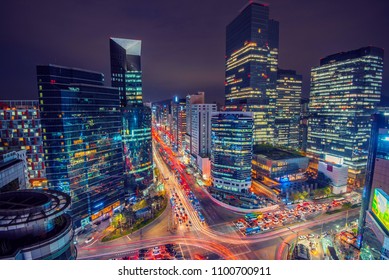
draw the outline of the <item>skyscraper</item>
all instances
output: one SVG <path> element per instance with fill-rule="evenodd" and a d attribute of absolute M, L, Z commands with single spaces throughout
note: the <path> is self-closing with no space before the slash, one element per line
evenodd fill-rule
<path fill-rule="evenodd" d="M 131 192 L 135 192 L 138 187 L 141 191 L 142 190 L 151 185 L 153 181 L 153 171 L 152 148 L 151 123 L 151 108 L 144 106 L 128 106 L 121 109 L 122 121 L 122 131 L 123 149 L 125 161 L 125 170 L 128 187 L 129 187 Z"/>
<path fill-rule="evenodd" d="M 204 104 L 205 100 L 205 93 L 203 92 L 199 92 L 195 94 L 190 94 L 186 96 L 186 124 L 185 145 L 185 152 L 188 157 L 189 157 L 192 152 L 191 131 L 191 124 L 192 120 L 191 113 L 191 105 L 196 104 Z"/>
<path fill-rule="evenodd" d="M 26 183 L 31 187 L 44 187 L 46 183 L 45 169 L 44 165 L 43 146 L 40 115 L 38 103 L 38 100 L 10 100 L 0 102 L 0 131 L 0 152 L 5 152 L 21 150 L 26 150 L 27 160 L 27 166 L 29 182 Z"/>
<path fill-rule="evenodd" d="M 274 139 L 274 124 L 276 109 L 276 100 L 277 96 L 276 87 L 278 60 L 278 40 L 279 26 L 278 22 L 269 19 L 269 9 L 268 5 L 253 1 L 250 1 L 241 11 L 239 15 L 227 26 L 226 35 L 226 63 L 225 86 L 226 106 L 227 110 L 246 111 L 254 112 L 254 141 L 256 144 L 261 143 L 273 143 Z"/>
<path fill-rule="evenodd" d="M 120 103 L 122 107 L 129 105 L 142 105 L 142 81 L 141 58 L 141 41 L 137 40 L 117 38 L 111 38 L 110 41 L 111 76 L 112 87 L 115 87 L 119 89 L 120 97 Z"/>
<path fill-rule="evenodd" d="M 53 65 L 37 66 L 37 77 L 44 149 L 46 173 L 49 189 L 58 189 L 70 195 L 72 200 L 71 213 L 76 228 L 82 227 L 106 213 L 111 212 L 122 203 L 124 198 L 123 175 L 123 158 L 119 96 L 117 90 L 103 85 L 103 74 L 90 71 Z"/>
<path fill-rule="evenodd" d="M 211 173 L 213 184 L 216 188 L 238 192 L 247 192 L 251 185 L 251 171 L 253 151 L 253 114 L 250 112 L 217 112 L 212 114 L 211 127 L 212 138 L 211 151 Z"/>
<path fill-rule="evenodd" d="M 365 47 L 359 49 L 330 55 L 320 60 L 320 66 L 311 68 L 311 88 L 309 108 L 310 116 L 308 129 L 307 152 L 336 163 L 344 162 L 349 168 L 349 176 L 355 183 L 363 179 L 363 174 L 366 167 L 369 133 L 370 135 L 370 117 L 380 99 L 382 85 L 383 63 L 383 49 L 372 47 Z"/>
<path fill-rule="evenodd" d="M 133 190 L 139 187 L 143 189 L 149 186 L 153 182 L 152 161 L 151 120 L 151 110 L 147 107 L 143 106 L 142 95 L 142 80 L 141 57 L 141 41 L 137 40 L 117 38 L 110 38 L 111 79 L 112 87 L 116 87 L 119 91 L 120 99 L 122 126 L 122 137 L 125 162 L 126 187 L 130 187 Z"/>
<path fill-rule="evenodd" d="M 360 214 L 358 232 L 358 246 L 361 247 L 361 254 L 360 255 L 362 259 L 389 259 L 389 180 L 389 176 L 388 172 L 389 166 L 389 135 L 388 124 L 383 114 L 374 114 L 372 117 L 372 128 L 370 138 L 369 152 L 365 184 L 362 200 L 362 204 Z"/>
<path fill-rule="evenodd" d="M 277 88 L 276 112 L 275 129 L 275 136 L 277 140 L 277 145 L 284 146 L 289 148 L 298 149 L 299 147 L 299 126 L 301 107 L 300 103 L 302 88 L 302 76 L 297 74 L 295 70 L 284 70 L 278 69 Z"/>
<path fill-rule="evenodd" d="M 172 148 L 181 154 L 183 151 L 183 145 L 185 140 L 186 126 L 186 99 L 182 98 L 174 97 L 172 101 L 171 100 L 171 104 L 172 124 L 171 122 L 172 130 L 171 128 L 173 139 Z"/>
<path fill-rule="evenodd" d="M 212 114 L 217 111 L 217 104 L 192 104 L 191 107 L 191 128 L 192 150 L 192 154 L 196 156 L 199 155 L 203 157 L 210 157 L 211 151 L 211 122 Z"/>

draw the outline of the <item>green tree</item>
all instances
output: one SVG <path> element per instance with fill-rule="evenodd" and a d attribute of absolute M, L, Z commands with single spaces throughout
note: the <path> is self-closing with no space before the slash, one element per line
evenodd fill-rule
<path fill-rule="evenodd" d="M 332 187 L 328 186 L 323 189 L 324 195 L 328 197 L 332 192 L 331 188 Z"/>

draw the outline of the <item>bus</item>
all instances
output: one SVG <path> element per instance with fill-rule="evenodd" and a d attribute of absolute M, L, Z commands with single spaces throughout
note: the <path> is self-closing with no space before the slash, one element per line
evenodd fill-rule
<path fill-rule="evenodd" d="M 260 227 L 258 226 L 256 227 L 246 228 L 245 231 L 245 235 L 249 235 L 254 234 L 260 232 Z"/>
<path fill-rule="evenodd" d="M 203 216 L 200 211 L 197 211 L 198 216 L 201 222 L 204 223 L 205 221 L 204 217 Z"/>
<path fill-rule="evenodd" d="M 252 222 L 256 220 L 257 220 L 257 215 L 256 215 L 253 213 L 249 213 L 245 215 L 245 220 L 248 222 Z"/>

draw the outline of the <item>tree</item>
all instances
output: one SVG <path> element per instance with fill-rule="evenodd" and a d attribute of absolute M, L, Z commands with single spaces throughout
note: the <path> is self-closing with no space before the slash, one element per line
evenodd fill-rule
<path fill-rule="evenodd" d="M 299 200 L 301 195 L 300 192 L 296 192 L 292 193 L 291 197 L 293 201 L 295 201 Z"/>
<path fill-rule="evenodd" d="M 116 214 L 113 218 L 112 223 L 112 224 L 116 229 L 120 229 L 120 231 L 122 230 L 122 226 L 123 226 L 125 222 L 125 218 L 123 214 L 121 213 Z"/>
<path fill-rule="evenodd" d="M 332 192 L 331 188 L 332 187 L 328 186 L 323 189 L 324 195 L 326 195 L 328 197 Z"/>
<path fill-rule="evenodd" d="M 300 193 L 300 197 L 303 201 L 304 200 L 309 196 L 309 193 L 306 191 L 304 191 Z"/>

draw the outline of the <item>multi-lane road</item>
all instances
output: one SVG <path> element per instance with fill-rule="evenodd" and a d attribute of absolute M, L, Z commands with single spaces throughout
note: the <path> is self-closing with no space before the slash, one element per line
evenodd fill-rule
<path fill-rule="evenodd" d="M 187 214 L 192 225 L 187 227 L 185 222 L 181 224 L 176 221 L 172 206 L 168 205 L 164 213 L 153 222 L 142 229 L 130 235 L 104 243 L 98 240 L 90 244 L 79 244 L 78 249 L 78 259 L 104 259 L 115 258 L 126 255 L 142 248 L 156 246 L 168 243 L 176 243 L 187 247 L 191 259 L 190 248 L 199 248 L 217 255 L 225 259 L 285 259 L 289 245 L 299 235 L 311 233 L 319 234 L 332 228 L 337 224 L 341 225 L 345 223 L 346 216 L 350 220 L 358 216 L 358 209 L 351 210 L 347 213 L 341 212 L 331 215 L 323 214 L 313 219 L 251 236 L 245 236 L 235 229 L 232 222 L 238 218 L 242 217 L 241 213 L 234 212 L 215 203 L 206 192 L 204 188 L 198 185 L 194 176 L 186 173 L 178 159 L 172 156 L 172 153 L 159 137 L 154 135 L 154 138 L 170 157 L 169 165 L 165 162 L 156 145 L 153 145 L 154 162 L 165 178 L 170 178 L 164 182 L 166 192 L 169 197 L 174 193 Z M 184 178 L 185 182 L 199 201 L 206 223 L 201 222 L 186 193 L 181 186 L 178 177 Z M 177 171 L 180 176 L 176 176 Z"/>

